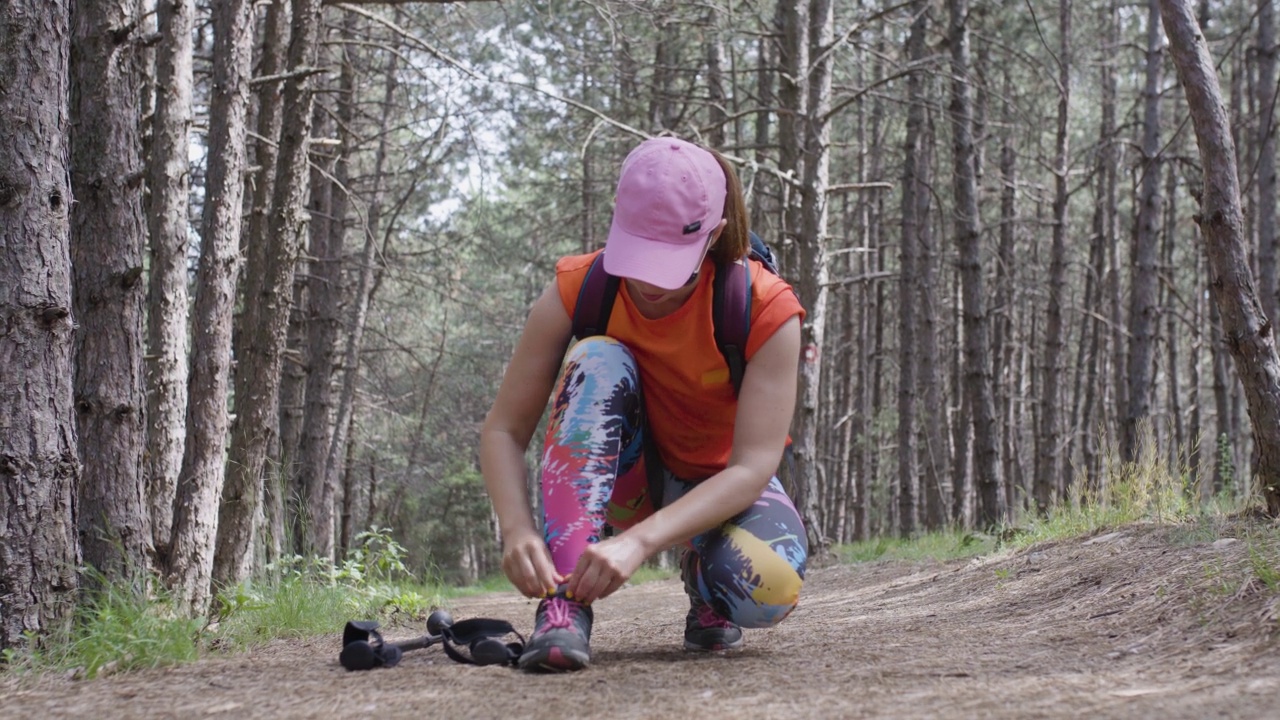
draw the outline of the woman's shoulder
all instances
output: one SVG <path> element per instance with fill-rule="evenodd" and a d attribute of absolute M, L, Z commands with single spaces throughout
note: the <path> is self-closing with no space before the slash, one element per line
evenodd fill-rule
<path fill-rule="evenodd" d="M 585 254 L 565 256 L 557 261 L 555 266 L 556 282 L 562 301 L 567 313 L 572 317 L 574 312 L 578 294 L 584 282 L 591 265 L 602 250 Z"/>
<path fill-rule="evenodd" d="M 570 255 L 562 257 L 556 262 L 555 269 L 557 276 L 566 274 L 585 273 L 602 250 L 598 250 L 590 253 L 574 255 Z"/>
<path fill-rule="evenodd" d="M 757 260 L 750 260 L 753 302 L 769 305 L 779 302 L 792 307 L 797 311 L 803 314 L 803 310 L 798 298 L 798 294 L 785 279 L 765 268 L 763 264 Z"/>
<path fill-rule="evenodd" d="M 760 347 L 789 319 L 798 316 L 802 321 L 806 315 L 797 294 L 786 280 L 767 269 L 759 261 L 751 260 L 752 280 L 751 332 L 748 338 L 746 355 L 749 360 Z"/>

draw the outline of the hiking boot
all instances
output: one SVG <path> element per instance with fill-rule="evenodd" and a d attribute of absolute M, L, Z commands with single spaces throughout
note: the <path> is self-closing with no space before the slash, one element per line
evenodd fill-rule
<path fill-rule="evenodd" d="M 691 607 L 686 616 L 686 626 L 684 636 L 684 648 L 688 651 L 709 651 L 736 650 L 743 646 L 743 633 L 740 627 L 717 613 L 713 607 L 703 599 L 694 584 L 695 573 L 693 569 L 694 555 L 687 551 L 681 563 L 681 575 L 687 595 L 690 599 Z"/>
<path fill-rule="evenodd" d="M 563 587 L 552 596 L 541 601 L 535 614 L 535 629 L 518 661 L 520 669 L 537 672 L 560 672 L 578 670 L 586 667 L 590 661 L 589 641 L 593 620 L 593 612 L 590 607 L 565 598 Z"/>
<path fill-rule="evenodd" d="M 743 646 L 743 633 L 740 627 L 721 616 L 708 603 L 695 599 L 686 617 L 686 626 L 684 636 L 684 648 L 688 651 L 711 651 L 736 650 Z"/>

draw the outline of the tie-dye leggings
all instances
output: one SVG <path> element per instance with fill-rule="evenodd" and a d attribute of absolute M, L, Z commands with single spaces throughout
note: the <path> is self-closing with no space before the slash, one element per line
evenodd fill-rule
<path fill-rule="evenodd" d="M 636 361 L 625 345 L 607 337 L 592 337 L 579 342 L 570 350 L 555 392 L 543 458 L 541 479 L 545 536 L 558 573 L 571 573 L 586 546 L 599 540 L 605 522 L 620 530 L 633 526 L 655 511 L 649 499 L 643 452 L 643 403 Z M 797 604 L 807 557 L 807 542 L 801 519 L 776 476 L 752 506 L 720 525 L 693 538 L 689 544 L 694 572 L 693 586 L 718 614 L 743 627 L 767 627 L 782 621 Z M 689 490 L 693 483 L 677 478 L 664 468 L 664 504 L 670 504 Z"/>

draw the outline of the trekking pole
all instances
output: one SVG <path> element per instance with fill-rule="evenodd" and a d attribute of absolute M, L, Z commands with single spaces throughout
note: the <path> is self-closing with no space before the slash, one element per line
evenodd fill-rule
<path fill-rule="evenodd" d="M 353 621 L 348 623 L 344 633 L 343 648 L 339 656 L 340 664 L 348 670 L 368 670 L 380 665 L 390 667 L 398 663 L 404 651 L 423 649 L 443 641 L 445 630 L 454 624 L 451 614 L 444 610 L 436 610 L 427 618 L 427 635 L 405 641 L 385 642 L 376 628 L 378 624 L 374 621 Z"/>
<path fill-rule="evenodd" d="M 436 610 L 427 618 L 427 635 L 408 640 L 395 642 L 385 642 L 384 645 L 398 648 L 402 651 L 423 649 L 442 641 L 444 637 L 444 630 L 453 625 L 454 621 L 450 613 L 444 610 Z"/>

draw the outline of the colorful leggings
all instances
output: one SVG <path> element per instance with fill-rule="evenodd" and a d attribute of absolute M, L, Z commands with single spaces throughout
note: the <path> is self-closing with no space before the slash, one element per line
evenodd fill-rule
<path fill-rule="evenodd" d="M 554 397 L 543 458 L 541 479 L 545 536 L 558 573 L 570 573 L 588 544 L 598 542 L 605 522 L 620 530 L 631 527 L 652 514 L 642 448 L 644 421 L 643 403 L 636 361 L 625 345 L 606 337 L 592 337 L 579 342 L 569 351 Z M 751 507 L 718 526 L 693 538 L 688 547 L 694 555 L 692 587 L 722 616 L 743 627 L 767 627 L 782 621 L 797 604 L 807 557 L 807 541 L 799 515 L 776 477 Z M 677 500 L 694 485 L 664 469 L 664 505 Z"/>

